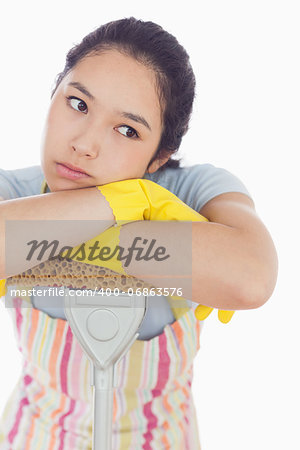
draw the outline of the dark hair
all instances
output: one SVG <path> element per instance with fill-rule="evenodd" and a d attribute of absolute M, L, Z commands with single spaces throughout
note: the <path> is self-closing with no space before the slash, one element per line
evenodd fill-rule
<path fill-rule="evenodd" d="M 100 53 L 105 49 L 116 49 L 132 57 L 153 70 L 156 75 L 158 93 L 163 115 L 163 128 L 161 138 L 156 152 L 148 166 L 156 159 L 163 156 L 167 153 L 172 154 L 178 150 L 183 136 L 188 131 L 188 125 L 192 111 L 192 107 L 195 94 L 195 77 L 187 53 L 174 36 L 167 32 L 160 26 L 150 21 L 145 22 L 131 17 L 104 24 L 89 34 L 77 45 L 68 52 L 64 70 L 57 77 L 52 96 L 63 79 L 75 66 L 84 57 Z M 181 161 L 170 158 L 160 169 L 167 167 L 179 167 Z"/>

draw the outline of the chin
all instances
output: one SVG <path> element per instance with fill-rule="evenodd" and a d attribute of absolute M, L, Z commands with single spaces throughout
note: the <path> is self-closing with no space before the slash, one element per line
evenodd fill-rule
<path fill-rule="evenodd" d="M 93 187 L 97 186 L 99 184 L 95 184 L 95 180 L 94 182 L 86 183 L 85 185 L 81 185 L 78 181 L 76 182 L 72 180 L 64 179 L 58 179 L 60 180 L 56 180 L 51 183 L 47 183 L 52 193 L 53 192 L 54 192 L 66 190 L 73 190 L 86 188 Z"/>
<path fill-rule="evenodd" d="M 57 180 L 50 180 L 50 178 L 48 182 L 47 176 L 46 178 L 47 184 L 51 192 L 54 192 L 66 190 L 76 189 L 76 186 L 67 180 L 61 180 L 63 179 Z"/>

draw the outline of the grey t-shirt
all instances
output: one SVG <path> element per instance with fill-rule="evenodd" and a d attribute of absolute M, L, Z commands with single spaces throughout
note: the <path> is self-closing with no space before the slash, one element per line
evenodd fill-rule
<path fill-rule="evenodd" d="M 188 167 L 170 168 L 151 174 L 145 174 L 144 178 L 152 180 L 173 193 L 189 206 L 198 212 L 211 199 L 223 193 L 234 192 L 239 192 L 251 197 L 248 191 L 242 182 L 234 175 L 224 169 L 216 167 L 210 164 L 198 164 Z M 42 181 L 45 177 L 40 166 L 33 166 L 22 169 L 10 170 L 0 169 L 0 196 L 5 200 L 21 197 L 31 196 L 40 194 Z M 147 309 L 147 312 L 139 330 L 139 339 L 146 340 L 158 335 L 162 332 L 165 325 L 174 322 L 174 317 L 166 297 L 162 296 L 152 296 Z M 32 296 L 32 303 L 34 307 L 43 311 L 53 317 L 65 318 L 62 302 L 62 297 L 52 297 L 50 298 L 46 296 Z M 188 301 L 190 307 L 194 307 L 198 305 Z M 49 307 L 50 301 L 53 307 Z"/>

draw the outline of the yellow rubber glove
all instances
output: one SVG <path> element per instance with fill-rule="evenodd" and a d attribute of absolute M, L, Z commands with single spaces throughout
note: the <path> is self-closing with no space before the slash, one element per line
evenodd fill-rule
<path fill-rule="evenodd" d="M 213 309 L 214 308 L 203 305 L 199 305 L 196 309 L 195 311 L 195 315 L 198 320 L 205 320 L 210 314 L 213 310 Z M 218 317 L 221 322 L 225 324 L 229 322 L 231 319 L 234 313 L 234 311 L 228 310 L 218 310 Z"/>
<path fill-rule="evenodd" d="M 107 245 L 111 248 L 115 248 L 119 243 L 119 239 L 120 225 L 129 222 L 137 220 L 169 220 L 192 221 L 207 221 L 207 219 L 195 211 L 168 190 L 149 180 L 141 179 L 130 179 L 107 184 L 97 187 L 109 203 L 115 216 L 116 221 L 119 226 L 109 228 L 108 230 L 85 243 L 86 248 L 92 247 L 96 241 L 100 242 L 102 246 Z M 101 265 L 122 274 L 126 274 L 120 261 L 116 257 L 105 261 L 101 261 Z M 200 304 L 195 311 L 195 315 L 198 320 L 204 320 L 210 313 L 214 309 Z M 218 317 L 221 322 L 226 323 L 230 320 L 234 312 L 233 311 L 219 310 Z M 98 261 L 82 260 L 82 262 L 95 265 L 100 265 Z M 73 248 L 72 255 L 78 250 L 80 246 Z M 180 297 L 171 297 L 175 299 L 180 299 Z"/>
<path fill-rule="evenodd" d="M 131 179 L 111 183 L 97 187 L 109 203 L 115 216 L 116 222 L 122 224 L 136 220 L 168 220 L 191 221 L 207 221 L 207 219 L 195 211 L 183 202 L 176 196 L 166 189 L 155 183 L 149 180 L 143 179 Z"/>
<path fill-rule="evenodd" d="M 5 281 L 7 280 L 0 280 L 0 299 L 3 295 L 4 297 L 6 292 Z"/>
<path fill-rule="evenodd" d="M 118 252 L 114 252 L 114 249 L 119 246 L 119 238 L 121 225 L 117 226 L 113 226 L 109 228 L 100 234 L 84 243 L 77 246 L 71 249 L 71 251 L 67 250 L 61 252 L 61 256 L 69 258 L 81 262 L 88 264 L 109 268 L 115 272 L 127 275 L 124 269 L 120 260 L 118 260 L 117 255 Z M 91 255 L 92 248 L 96 248 L 95 245 L 99 247 L 99 243 L 101 248 L 104 252 L 103 258 L 108 258 L 107 260 L 100 258 L 91 259 L 90 255 Z M 110 255 L 112 251 L 116 255 Z M 106 253 L 105 249 L 106 247 L 108 251 Z M 82 250 L 84 245 L 84 251 Z M 85 255 L 88 253 L 88 256 Z"/>
<path fill-rule="evenodd" d="M 103 185 L 97 187 L 109 203 L 114 214 L 117 226 L 111 227 L 99 235 L 89 240 L 85 244 L 86 251 L 94 246 L 96 242 L 100 243 L 101 247 L 106 246 L 114 250 L 119 244 L 119 235 L 121 225 L 138 220 L 174 220 L 197 221 L 207 221 L 207 219 L 199 214 L 166 189 L 149 180 L 135 179 L 129 179 Z M 114 257 L 110 257 L 107 262 L 101 259 L 101 266 L 109 268 L 119 273 L 126 274 L 121 262 L 117 258 L 117 251 Z M 75 259 L 88 264 L 100 266 L 98 258 L 94 260 L 88 259 L 79 259 Z M 70 255 L 73 260 L 75 254 L 80 251 L 82 244 L 73 248 Z M 67 256 L 67 251 L 64 251 L 61 256 Z"/>

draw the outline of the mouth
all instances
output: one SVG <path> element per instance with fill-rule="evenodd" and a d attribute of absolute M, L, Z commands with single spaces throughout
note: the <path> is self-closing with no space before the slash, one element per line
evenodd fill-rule
<path fill-rule="evenodd" d="M 78 167 L 72 165 L 68 163 L 56 163 L 56 166 L 58 174 L 66 178 L 73 179 L 77 179 L 85 177 L 90 177 L 90 175 L 88 174 L 82 169 Z"/>
<path fill-rule="evenodd" d="M 82 173 L 88 175 L 85 171 L 80 168 L 67 163 L 59 163 L 66 167 L 76 172 Z"/>

